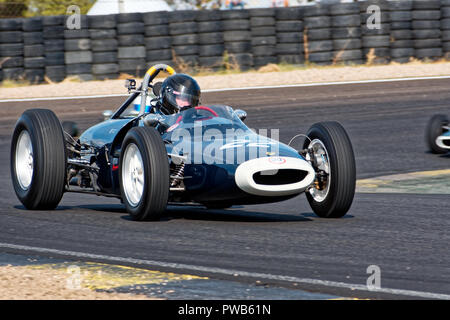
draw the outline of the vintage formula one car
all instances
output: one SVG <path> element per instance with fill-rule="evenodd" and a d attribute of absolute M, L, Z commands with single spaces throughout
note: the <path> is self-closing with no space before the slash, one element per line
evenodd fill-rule
<path fill-rule="evenodd" d="M 450 151 L 450 129 L 449 120 L 446 115 L 439 114 L 433 116 L 429 121 L 426 131 L 426 142 L 429 148 L 432 153 L 440 154 L 444 154 Z"/>
<path fill-rule="evenodd" d="M 27 209 L 54 209 L 66 191 L 120 198 L 133 220 L 152 220 L 159 219 L 170 203 L 193 203 L 212 208 L 227 208 L 233 205 L 269 203 L 288 199 L 305 193 L 313 211 L 320 217 L 342 217 L 348 212 L 354 198 L 356 177 L 354 153 L 348 135 L 338 122 L 324 122 L 313 124 L 307 133 L 302 150 L 297 150 L 283 143 L 255 133 L 244 124 L 246 112 L 222 105 L 204 106 L 200 105 L 174 114 L 164 114 L 157 106 L 161 83 L 152 83 L 160 71 L 176 74 L 172 67 L 165 65 L 156 65 L 148 70 L 141 86 L 137 89 L 134 80 L 128 80 L 129 97 L 108 119 L 86 130 L 77 138 L 70 123 L 63 126 L 52 111 L 45 109 L 31 109 L 24 112 L 16 124 L 12 139 L 10 160 L 12 180 L 17 197 Z M 137 98 L 141 102 L 137 106 L 133 103 Z"/>

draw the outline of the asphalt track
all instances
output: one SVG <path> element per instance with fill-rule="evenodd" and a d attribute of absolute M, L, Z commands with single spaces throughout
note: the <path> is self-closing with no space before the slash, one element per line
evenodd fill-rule
<path fill-rule="evenodd" d="M 148 268 L 209 276 L 213 279 L 253 283 L 258 279 L 265 284 L 341 296 L 384 298 L 432 297 L 437 293 L 447 298 L 450 293 L 450 267 L 449 234 L 450 196 L 441 194 L 405 194 L 357 193 L 351 211 L 342 219 L 319 219 L 312 212 L 304 196 L 276 204 L 234 207 L 228 210 L 207 210 L 200 207 L 169 207 L 165 218 L 159 222 L 132 222 L 117 199 L 67 194 L 56 211 L 26 211 L 16 198 L 10 181 L 9 164 L 10 137 L 15 121 L 25 109 L 38 107 L 54 109 L 61 120 L 76 120 L 83 130 L 101 119 L 101 110 L 114 109 L 123 101 L 123 96 L 99 99 L 20 102 L 0 103 L 0 251 L 37 253 L 31 249 L 1 246 L 7 244 L 53 249 L 55 252 L 40 252 L 51 256 L 65 255 L 62 251 L 86 253 L 81 259 L 102 261 L 110 257 L 134 258 L 119 263 Z M 296 134 L 305 132 L 315 121 L 337 120 L 344 125 L 353 143 L 356 157 L 358 179 L 418 171 L 448 169 L 450 165 L 450 156 L 438 156 L 427 153 L 423 137 L 427 121 L 435 113 L 450 113 L 450 79 L 269 89 L 204 93 L 202 104 L 226 104 L 248 111 L 247 126 L 257 129 L 280 129 L 280 141 L 287 142 Z M 365 286 L 368 276 L 366 268 L 375 264 L 381 268 L 381 287 L 390 289 L 378 292 L 335 285 L 339 283 Z M 407 293 L 424 292 L 429 294 L 416 296 Z M 218 268 L 224 272 L 214 272 Z"/>

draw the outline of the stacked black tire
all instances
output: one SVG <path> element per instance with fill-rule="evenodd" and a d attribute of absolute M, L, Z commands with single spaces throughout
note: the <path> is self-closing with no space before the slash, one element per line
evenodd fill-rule
<path fill-rule="evenodd" d="M 362 45 L 360 36 L 361 36 L 360 30 L 361 26 L 360 8 L 358 3 L 343 3 L 330 6 L 333 46 L 333 60 L 335 63 L 352 64 L 362 64 L 363 60 Z"/>
<path fill-rule="evenodd" d="M 423 60 L 434 60 L 442 57 L 441 28 L 440 16 L 441 14 L 440 6 L 441 8 L 440 0 L 417 0 L 413 2 L 412 20 L 415 54 L 416 58 Z"/>
<path fill-rule="evenodd" d="M 23 78 L 24 68 L 24 61 L 23 56 L 24 52 L 24 48 L 22 32 L 22 19 L 0 19 L 0 81 L 9 79 L 14 80 L 18 80 Z"/>
<path fill-rule="evenodd" d="M 450 60 L 450 0 L 441 0 L 441 36 L 443 53 L 443 57 L 444 57 L 448 60 Z"/>
<path fill-rule="evenodd" d="M 390 14 L 388 1 L 383 0 L 369 0 L 360 3 L 362 31 L 362 41 L 363 53 L 365 61 L 376 64 L 385 64 L 390 62 L 390 50 L 391 52 L 390 43 Z M 373 19 L 374 15 L 378 13 L 379 11 L 381 20 L 379 26 L 373 24 L 379 22 Z M 376 10 L 372 10 L 371 6 L 375 6 Z"/>
<path fill-rule="evenodd" d="M 42 18 L 43 28 L 43 32 L 45 55 L 45 72 L 46 76 L 50 81 L 57 82 L 64 80 L 66 76 L 65 53 L 64 31 L 65 27 L 64 28 L 65 16 L 46 16 Z"/>
<path fill-rule="evenodd" d="M 198 30 L 199 56 L 199 66 L 212 70 L 219 70 L 223 65 L 223 56 L 225 49 L 223 35 L 223 25 L 221 19 L 221 12 L 217 10 L 208 11 L 199 11 L 196 17 Z"/>
<path fill-rule="evenodd" d="M 329 65 L 333 63 L 333 58 L 334 54 L 333 49 L 333 42 L 331 36 L 331 22 L 329 6 L 323 5 L 307 6 L 304 12 L 304 34 L 306 34 L 304 46 L 305 58 L 308 62 L 319 65 Z"/>
<path fill-rule="evenodd" d="M 65 42 L 64 40 L 65 50 L 66 74 L 69 76 L 75 76 L 84 81 L 93 80 L 92 71 L 92 66 L 93 58 L 91 48 L 90 34 L 89 32 L 87 16 L 81 16 L 81 29 L 68 29 L 69 25 L 67 22 L 64 32 Z"/>
<path fill-rule="evenodd" d="M 271 8 L 266 9 L 253 9 L 249 10 L 251 34 L 251 39 L 252 51 L 254 67 L 257 68 L 272 63 L 277 63 L 276 49 L 277 39 L 273 32 L 275 32 L 275 9 Z"/>
<path fill-rule="evenodd" d="M 196 12 L 190 11 L 175 11 L 169 13 L 169 30 L 171 37 L 171 41 L 173 53 L 173 58 L 176 66 L 182 70 L 186 68 L 189 69 L 196 67 L 198 64 L 198 58 L 199 50 L 196 18 Z"/>
<path fill-rule="evenodd" d="M 119 73 L 118 56 L 117 52 L 118 44 L 116 37 L 116 15 L 98 15 L 96 16 L 88 16 L 90 39 L 92 54 L 92 69 L 93 77 L 100 80 L 117 78 Z"/>
<path fill-rule="evenodd" d="M 125 13 L 117 16 L 117 26 L 118 48 L 118 56 L 119 72 L 127 74 L 136 77 L 141 77 L 145 74 L 146 68 L 146 48 L 144 44 L 144 24 L 142 20 L 142 13 Z"/>
<path fill-rule="evenodd" d="M 25 69 L 24 73 L 24 77 L 32 83 L 40 83 L 44 82 L 45 76 L 45 57 L 42 33 L 42 20 L 39 18 L 31 18 L 27 19 L 24 19 L 22 27 L 24 40 L 24 65 Z M 34 36 L 29 34 L 36 34 L 35 39 Z"/>
<path fill-rule="evenodd" d="M 304 12 L 302 8 L 296 7 L 290 8 L 276 8 L 276 38 L 277 42 L 276 49 L 277 59 L 279 63 L 298 64 L 304 64 L 304 51 L 303 14 Z"/>
<path fill-rule="evenodd" d="M 414 47 L 413 34 L 411 29 L 412 27 L 412 1 L 406 0 L 401 1 L 393 1 L 389 2 L 390 16 L 390 30 L 391 28 L 390 37 L 390 50 L 391 60 L 398 63 L 408 63 L 414 55 L 415 52 Z"/>
<path fill-rule="evenodd" d="M 143 13 L 142 16 L 144 24 L 144 41 L 146 49 L 146 57 L 147 67 L 157 64 L 162 63 L 170 65 L 172 61 L 171 39 L 169 35 L 168 14 L 167 12 L 152 12 L 148 13 Z"/>
<path fill-rule="evenodd" d="M 253 65 L 253 59 L 251 41 L 251 36 L 249 16 L 249 12 L 246 10 L 227 10 L 222 12 L 222 18 L 225 49 L 228 54 L 227 60 L 228 65 L 235 66 L 244 71 L 250 69 Z"/>

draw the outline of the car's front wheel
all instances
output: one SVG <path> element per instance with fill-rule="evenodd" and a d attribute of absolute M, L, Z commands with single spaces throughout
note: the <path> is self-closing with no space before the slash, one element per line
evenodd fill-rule
<path fill-rule="evenodd" d="M 13 133 L 11 146 L 10 163 L 12 180 L 16 195 L 22 203 L 28 209 L 52 209 L 56 207 L 60 201 L 63 195 L 66 181 L 66 156 L 65 140 L 61 125 L 55 114 L 51 110 L 43 109 L 31 109 L 24 112 L 17 122 Z"/>
<path fill-rule="evenodd" d="M 440 147 L 436 142 L 437 138 L 444 133 L 443 127 L 449 124 L 449 120 L 446 115 L 437 114 L 433 116 L 430 120 L 427 127 L 426 132 L 426 141 L 429 148 L 432 153 L 439 154 L 444 154 L 448 152 L 448 150 Z"/>
<path fill-rule="evenodd" d="M 356 171 L 354 154 L 351 142 L 344 128 L 338 122 L 321 122 L 313 125 L 309 130 L 307 134 L 309 139 L 305 139 L 304 148 L 309 150 L 306 158 L 313 166 L 316 172 L 316 179 L 313 187 L 309 189 L 306 193 L 307 198 L 312 209 L 319 217 L 332 218 L 338 218 L 344 216 L 350 208 L 354 197 L 356 182 Z"/>
<path fill-rule="evenodd" d="M 123 142 L 119 166 L 119 177 L 122 200 L 126 208 L 133 220 L 158 220 L 166 209 L 169 193 L 169 163 L 167 153 L 163 142 L 160 135 L 154 128 L 146 127 L 135 127 L 128 132 Z"/>

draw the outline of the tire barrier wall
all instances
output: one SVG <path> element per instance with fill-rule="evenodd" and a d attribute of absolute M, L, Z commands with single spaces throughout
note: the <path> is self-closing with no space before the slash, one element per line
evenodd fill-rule
<path fill-rule="evenodd" d="M 158 63 L 174 64 L 181 72 L 193 68 L 200 70 L 239 69 L 247 70 L 273 63 L 301 64 L 310 63 L 319 65 L 376 63 L 381 64 L 392 62 L 405 63 L 414 58 L 422 60 L 450 59 L 450 0 L 369 0 L 360 2 L 280 8 L 221 11 L 187 11 L 134 13 L 99 16 L 81 16 L 81 29 L 68 29 L 67 16 L 51 16 L 22 19 L 0 19 L 0 79 L 25 80 L 35 83 L 47 81 L 58 82 L 69 76 L 76 76 L 82 80 L 118 78 L 120 74 L 141 77 L 149 66 Z"/>

